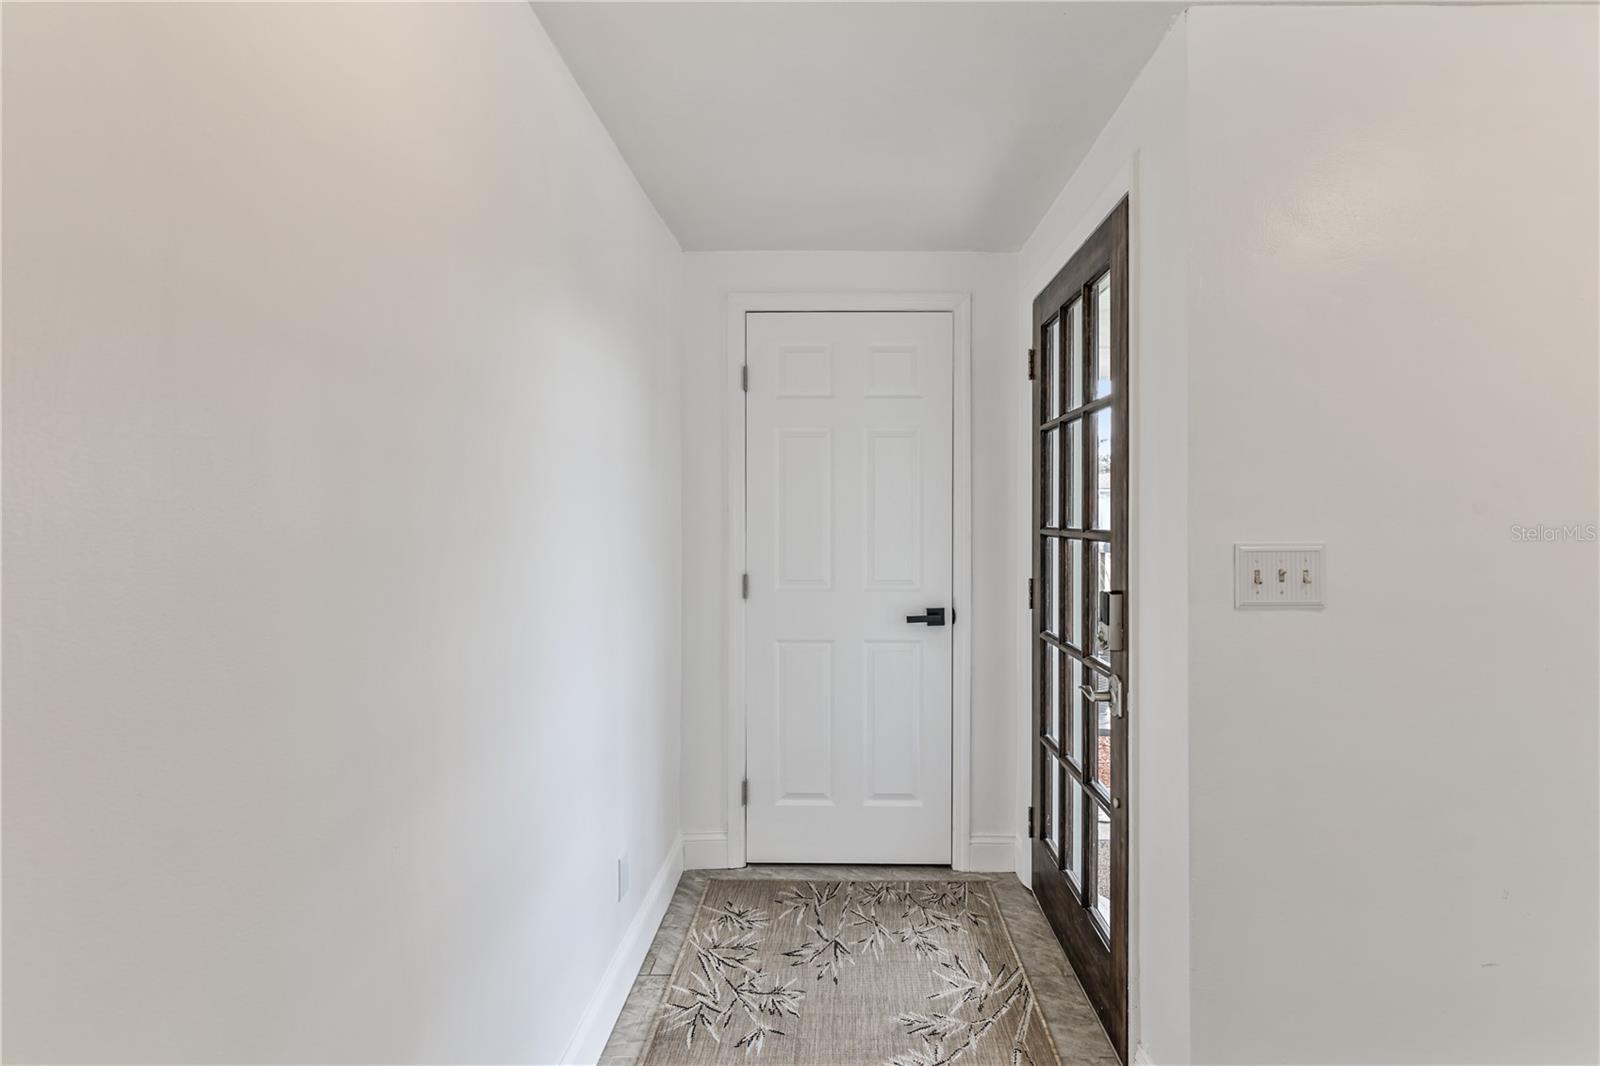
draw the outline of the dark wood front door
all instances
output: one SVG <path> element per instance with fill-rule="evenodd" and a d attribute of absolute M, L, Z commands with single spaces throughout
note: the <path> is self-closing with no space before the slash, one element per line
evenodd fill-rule
<path fill-rule="evenodd" d="M 1127 754 L 1129 635 L 1126 589 L 1128 568 L 1128 206 L 1124 199 L 1034 302 L 1033 447 L 1033 762 L 1032 886 L 1120 1057 L 1127 1062 L 1128 825 Z"/>

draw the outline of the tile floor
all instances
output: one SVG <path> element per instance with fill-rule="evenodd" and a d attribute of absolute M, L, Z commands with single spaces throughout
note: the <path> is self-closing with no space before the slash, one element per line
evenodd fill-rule
<path fill-rule="evenodd" d="M 637 1062 L 694 912 L 708 879 L 750 878 L 862 880 L 881 879 L 969 879 L 990 881 L 1064 1066 L 1116 1066 L 1118 1060 L 1041 910 L 1028 890 L 1011 874 L 956 873 L 941 867 L 753 865 L 739 870 L 693 870 L 683 875 L 600 1060 L 601 1066 L 623 1066 Z"/>

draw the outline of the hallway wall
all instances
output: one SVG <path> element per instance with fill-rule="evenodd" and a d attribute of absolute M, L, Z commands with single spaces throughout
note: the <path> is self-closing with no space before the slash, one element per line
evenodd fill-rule
<path fill-rule="evenodd" d="M 1135 583 L 1133 1032 L 1152 1063 L 1595 1062 L 1597 898 L 1600 892 L 1596 646 L 1600 646 L 1600 427 L 1597 423 L 1600 277 L 1600 17 L 1592 6 L 1204 6 L 1189 9 L 1020 255 L 1017 323 L 1025 330 L 1032 297 L 1125 190 L 1133 193 L 1134 536 L 1141 538 Z M 1234 610 L 1231 549 L 1237 541 L 1326 541 L 1330 585 L 1326 610 L 1288 614 Z M 1026 467 L 1027 426 L 1019 393 L 1014 464 Z M 1028 711 L 1020 684 L 1015 733 L 1023 744 Z"/>
<path fill-rule="evenodd" d="M 1596 1062 L 1597 963 L 1600 562 L 1594 540 L 1519 539 L 1517 528 L 1600 522 L 1597 352 L 1600 14 L 1592 5 L 1588 6 L 1198 8 L 1190 10 L 1190 672 L 1193 1048 L 1196 1062 Z M 1249 613 L 1232 609 L 1232 544 L 1254 540 L 1327 541 L 1328 608 L 1313 613 Z"/>
<path fill-rule="evenodd" d="M 4 9 L 4 1055 L 9 1062 L 558 1062 L 659 872 L 670 877 L 678 860 L 680 252 L 525 5 L 6 5 Z M 615 861 L 627 853 L 631 888 L 619 903 Z"/>

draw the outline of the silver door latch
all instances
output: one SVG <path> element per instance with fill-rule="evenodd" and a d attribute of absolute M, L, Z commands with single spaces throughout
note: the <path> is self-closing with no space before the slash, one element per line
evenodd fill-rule
<path fill-rule="evenodd" d="M 1095 631 L 1095 642 L 1097 651 L 1118 652 L 1125 650 L 1124 615 L 1124 593 L 1120 591 L 1102 591 L 1099 595 L 1099 608 Z"/>
<path fill-rule="evenodd" d="M 1086 683 L 1079 686 L 1079 692 L 1085 701 L 1091 704 L 1104 702 L 1108 704 L 1112 716 L 1119 718 L 1124 714 L 1122 681 L 1117 675 L 1108 675 L 1109 688 L 1097 689 Z"/>

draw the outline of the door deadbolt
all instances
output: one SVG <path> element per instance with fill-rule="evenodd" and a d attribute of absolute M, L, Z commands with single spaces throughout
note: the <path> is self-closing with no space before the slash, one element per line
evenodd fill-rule
<path fill-rule="evenodd" d="M 1098 619 L 1095 626 L 1095 640 L 1097 650 L 1107 652 L 1120 652 L 1125 650 L 1124 621 L 1124 594 L 1120 591 L 1101 591 L 1099 595 Z"/>

